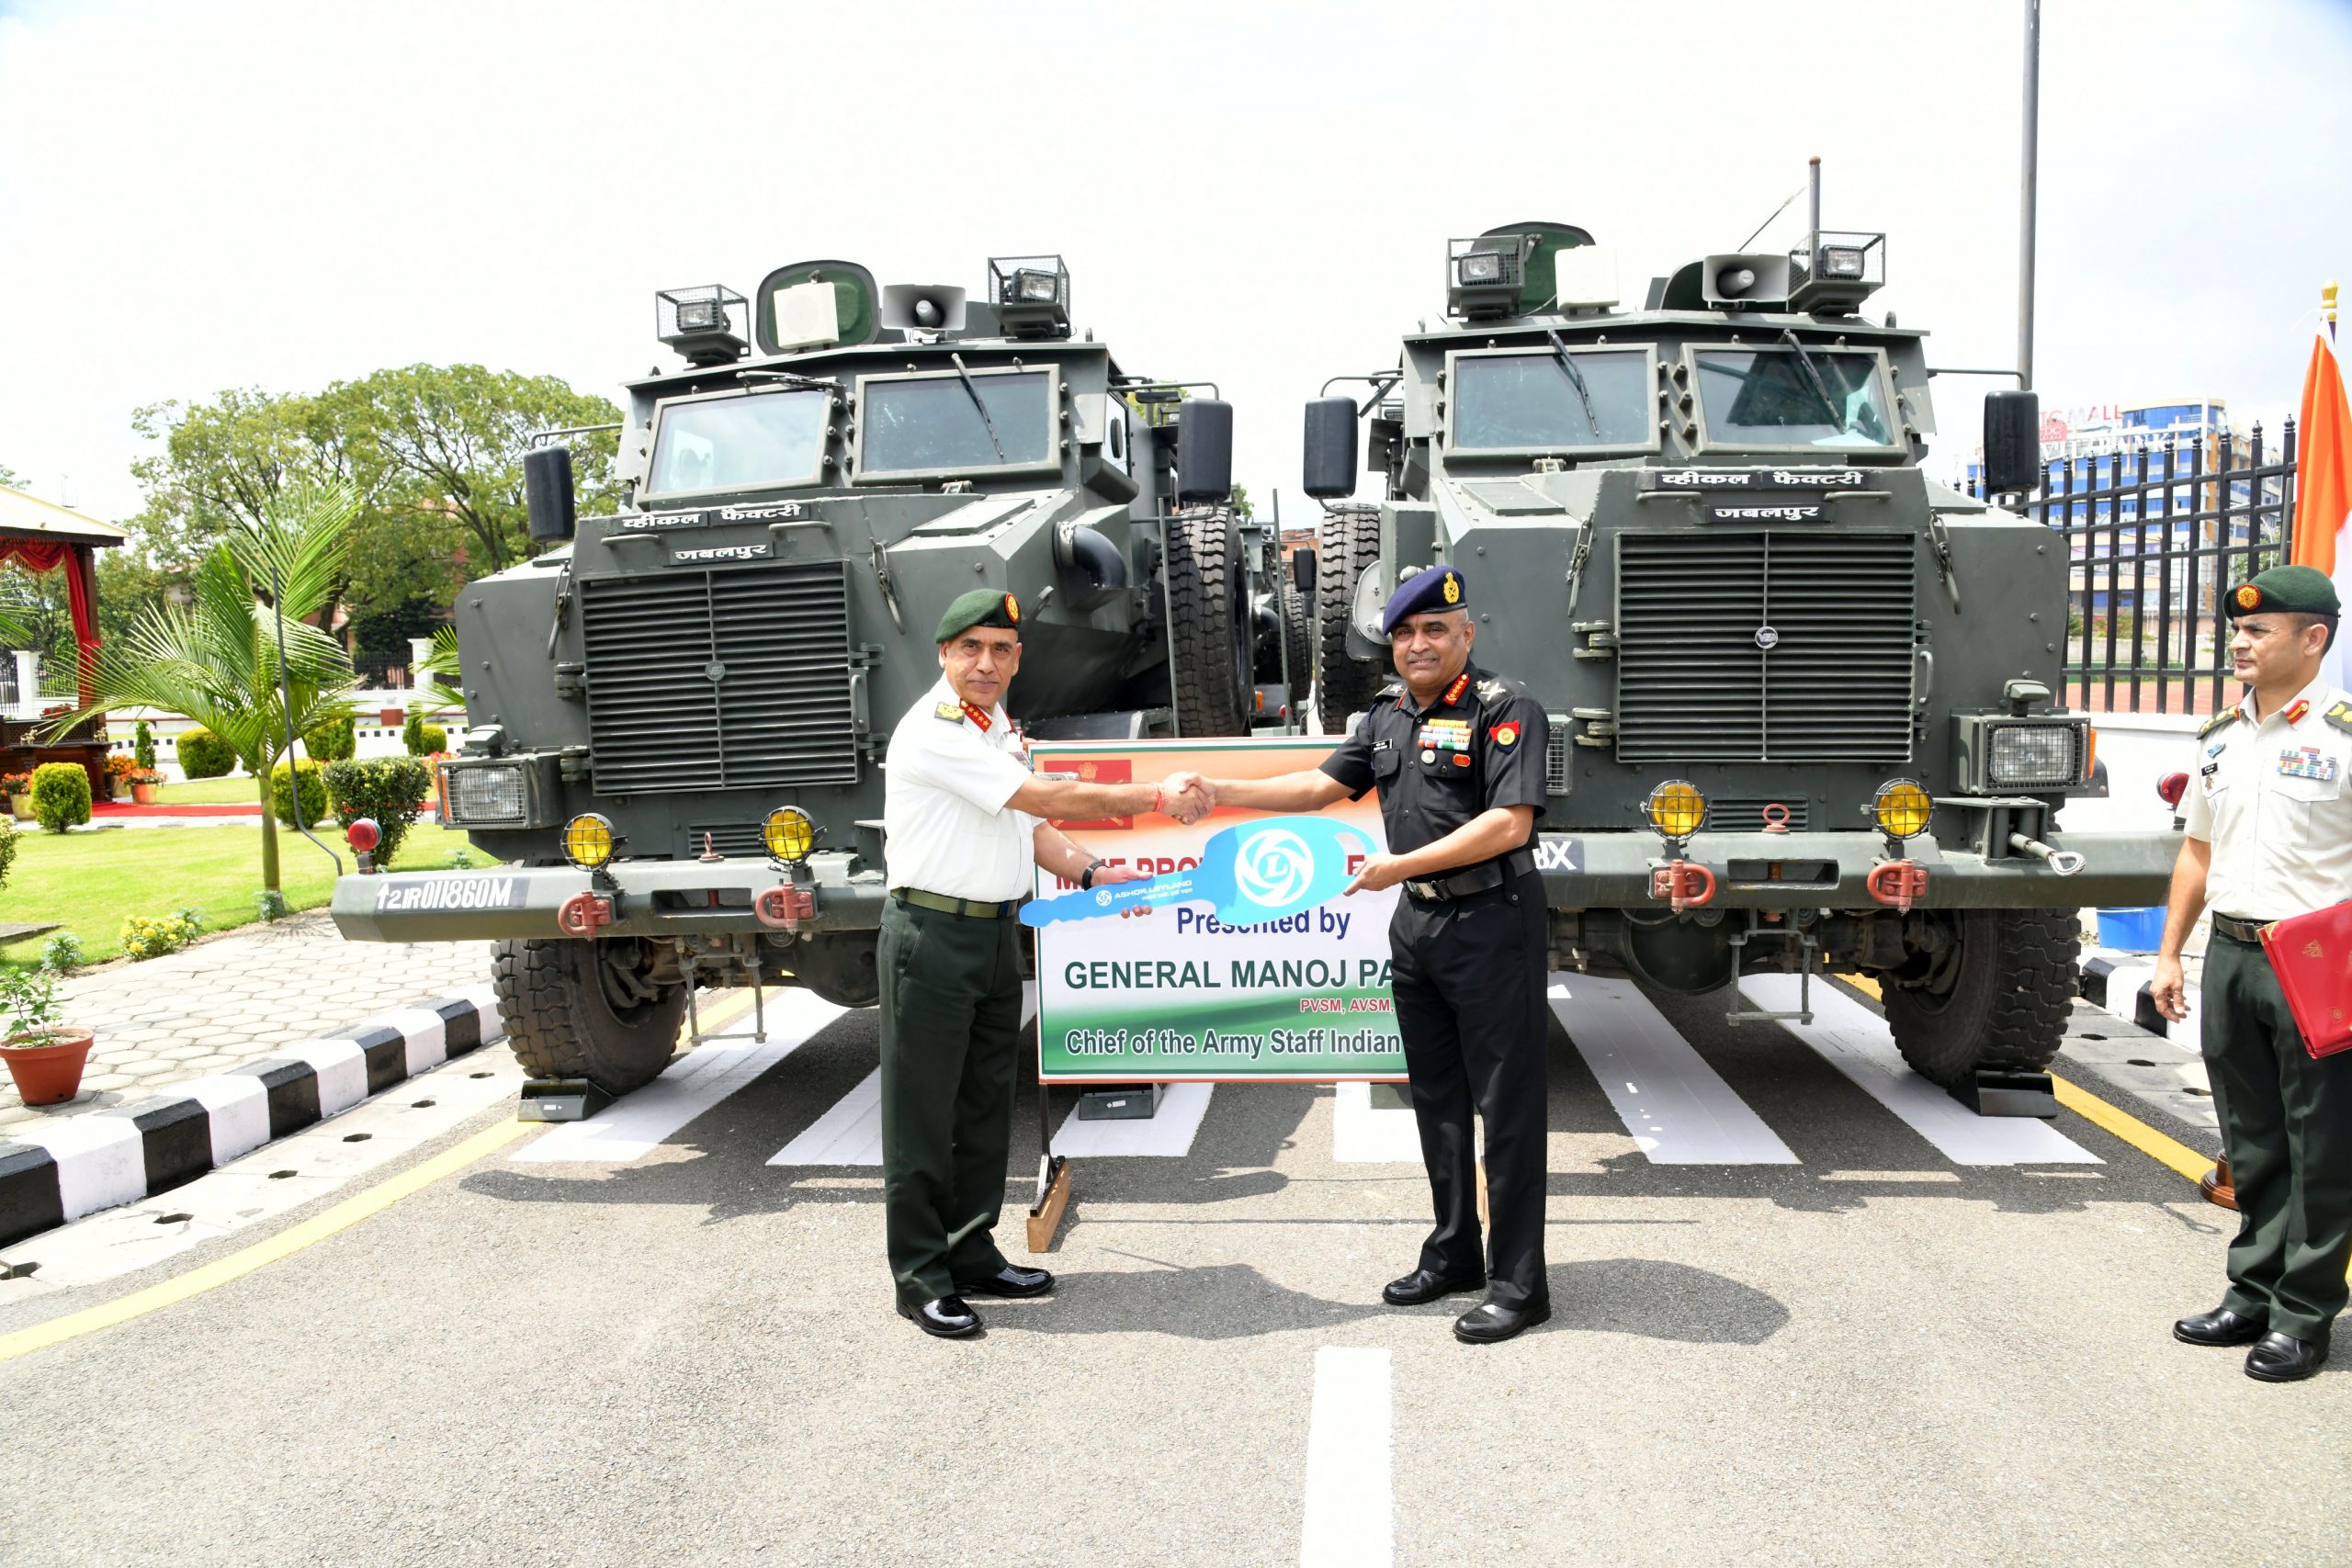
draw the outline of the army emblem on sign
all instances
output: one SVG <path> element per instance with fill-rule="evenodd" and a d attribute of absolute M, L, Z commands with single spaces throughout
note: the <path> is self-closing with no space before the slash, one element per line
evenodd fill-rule
<path fill-rule="evenodd" d="M 2260 604 L 2262 595 L 2260 590 L 2252 584 L 2242 584 L 2235 592 L 2235 600 L 2240 608 L 2250 610 L 2255 608 Z"/>
<path fill-rule="evenodd" d="M 1458 604 L 1462 596 L 1458 578 L 1450 572 L 1444 576 L 1442 591 L 1445 602 L 1450 604 Z"/>

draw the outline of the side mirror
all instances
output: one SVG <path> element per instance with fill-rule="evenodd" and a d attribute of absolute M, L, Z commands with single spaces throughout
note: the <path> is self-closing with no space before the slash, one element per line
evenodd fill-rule
<path fill-rule="evenodd" d="M 1293 587 L 1303 595 L 1312 595 L 1316 587 L 1317 567 L 1317 555 L 1315 549 L 1303 547 L 1295 552 L 1290 558 Z"/>
<path fill-rule="evenodd" d="M 1304 488 L 1310 497 L 1320 500 L 1341 499 L 1352 496 L 1356 485 L 1358 440 L 1356 408 L 1351 399 L 1340 397 L 1311 400 L 1305 408 Z"/>
<path fill-rule="evenodd" d="M 2038 394 L 2029 391 L 1996 391 L 1986 396 L 1983 423 L 1985 494 L 2025 493 L 2041 488 L 2045 479 L 2041 457 Z"/>
<path fill-rule="evenodd" d="M 1192 399 L 1182 404 L 1177 425 L 1177 502 L 1227 502 L 1232 494 L 1233 409 L 1228 401 L 1210 399 Z"/>
<path fill-rule="evenodd" d="M 576 517 L 571 452 L 560 445 L 534 448 L 524 455 L 522 462 L 529 536 L 537 541 L 569 540 L 575 536 Z"/>

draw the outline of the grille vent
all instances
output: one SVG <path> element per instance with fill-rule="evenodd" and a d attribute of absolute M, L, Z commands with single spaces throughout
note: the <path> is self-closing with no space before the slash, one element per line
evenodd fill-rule
<path fill-rule="evenodd" d="M 761 826 L 758 822 L 695 823 L 686 829 L 683 857 L 691 860 L 703 852 L 707 834 L 714 850 L 730 859 L 749 858 L 766 859 L 766 850 Z"/>
<path fill-rule="evenodd" d="M 1801 795 L 1791 798 L 1758 796 L 1724 796 L 1709 801 L 1705 826 L 1709 830 L 1729 832 L 1756 832 L 1765 829 L 1764 807 L 1777 799 L 1789 811 L 1785 826 L 1790 831 L 1803 831 L 1808 828 L 1808 801 Z"/>

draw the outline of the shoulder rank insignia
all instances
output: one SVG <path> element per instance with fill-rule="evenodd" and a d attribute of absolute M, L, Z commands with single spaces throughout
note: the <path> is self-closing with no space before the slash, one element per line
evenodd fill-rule
<path fill-rule="evenodd" d="M 2324 714 L 2324 721 L 2344 732 L 2352 733 L 2352 702 L 2338 700 L 2330 705 Z"/>
<path fill-rule="evenodd" d="M 2298 698 L 2282 712 L 2285 722 L 2290 726 L 2298 723 L 2310 712 L 2311 703 L 2306 699 Z"/>
<path fill-rule="evenodd" d="M 1464 673 L 1457 676 L 1443 694 L 1442 700 L 1447 705 L 1457 705 L 1464 690 L 1470 685 L 1470 677 Z"/>
<path fill-rule="evenodd" d="M 941 702 L 934 705 L 934 717 L 944 721 L 960 724 L 964 718 L 964 710 L 961 705 L 956 702 Z"/>
<path fill-rule="evenodd" d="M 2240 710 L 2233 706 L 2216 715 L 2200 726 L 2197 733 L 2200 740 L 2209 737 L 2214 732 L 2237 720 L 2241 716 Z M 2352 724 L 2347 724 L 2346 728 L 2352 728 Z"/>
<path fill-rule="evenodd" d="M 1480 696 L 1488 701 L 1498 700 L 1507 694 L 1508 689 L 1504 682 L 1498 678 L 1489 678 L 1477 683 L 1476 689 Z"/>

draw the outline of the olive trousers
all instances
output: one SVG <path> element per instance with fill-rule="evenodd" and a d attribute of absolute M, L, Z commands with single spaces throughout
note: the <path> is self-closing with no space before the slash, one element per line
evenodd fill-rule
<path fill-rule="evenodd" d="M 2314 1061 L 2309 1055 L 2264 950 L 2215 932 L 2209 949 L 2201 986 L 2201 1043 L 2240 1212 L 2240 1229 L 2228 1248 L 2226 1308 L 2304 1341 L 2323 1343 L 2347 1298 L 2346 1262 L 2352 1259 L 2352 1051 Z"/>
<path fill-rule="evenodd" d="M 1006 1192 L 1011 1111 L 1019 1043 L 1023 993 L 1015 919 L 978 918 L 905 906 L 894 898 L 885 903 L 877 945 L 881 1023 L 881 1119 L 887 1252 L 899 1303 L 911 1306 L 955 1293 L 956 1280 L 983 1279 L 1007 1265 L 991 1235 Z"/>

